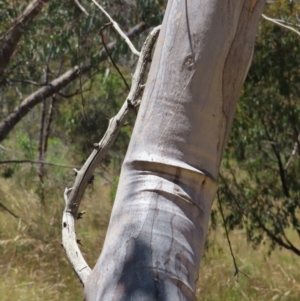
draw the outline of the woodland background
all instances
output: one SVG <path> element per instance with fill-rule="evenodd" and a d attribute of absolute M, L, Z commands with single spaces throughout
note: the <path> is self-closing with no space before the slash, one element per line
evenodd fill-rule
<path fill-rule="evenodd" d="M 20 121 L 5 135 L 0 138 L 0 300 L 82 300 L 82 288 L 71 267 L 61 246 L 61 218 L 64 207 L 63 188 L 72 186 L 74 179 L 73 169 L 82 165 L 107 128 L 109 118 L 115 115 L 127 95 L 127 87 L 113 64 L 116 64 L 129 85 L 136 61 L 128 48 L 111 26 L 99 33 L 108 20 L 88 1 L 81 1 L 89 15 L 85 15 L 73 1 L 47 1 L 36 16 L 22 24 L 21 37 L 5 68 L 0 69 L 0 129 L 13 111 L 21 107 L 24 100 L 77 66 L 82 71 L 66 84 L 46 97 L 41 97 L 20 117 Z M 299 34 L 262 19 L 257 37 L 253 63 L 241 94 L 232 130 L 221 168 L 218 194 L 214 204 L 205 254 L 202 264 L 197 292 L 198 300 L 299 300 L 300 296 L 300 180 L 300 43 Z M 132 114 L 106 159 L 97 170 L 94 181 L 86 191 L 81 207 L 87 213 L 77 224 L 77 234 L 82 243 L 82 251 L 90 266 L 94 265 L 101 251 L 118 182 L 118 177 L 136 115 Z M 138 25 L 138 30 L 132 40 L 139 50 L 151 28 L 161 23 L 166 3 L 164 0 L 113 0 L 101 2 L 126 33 Z M 31 1 L 0 1 L 0 46 L 2 50 L 20 16 Z M 300 28 L 299 11 L 300 6 L 295 0 L 268 1 L 265 13 L 268 17 L 279 19 L 295 29 Z M 233 277 L 235 270 L 226 232 L 227 230 L 234 257 L 241 273 Z M 107 57 L 103 42 L 108 45 L 112 60 Z"/>

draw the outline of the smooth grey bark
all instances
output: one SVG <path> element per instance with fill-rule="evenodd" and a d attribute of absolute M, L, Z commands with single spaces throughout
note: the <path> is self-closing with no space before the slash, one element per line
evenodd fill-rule
<path fill-rule="evenodd" d="M 0 141 L 6 138 L 9 133 L 20 120 L 29 113 L 32 108 L 47 98 L 56 93 L 57 93 L 80 76 L 90 71 L 92 67 L 91 63 L 88 61 L 80 67 L 77 66 L 67 71 L 63 74 L 51 82 L 36 91 L 23 100 L 19 106 L 14 109 L 0 124 Z M 144 31 L 147 27 L 145 23 L 141 22 L 130 30 L 127 34 L 128 37 L 133 37 L 139 34 Z M 107 57 L 107 53 L 103 49 L 99 54 L 99 61 L 104 61 Z M 107 45 L 108 50 L 111 51 L 115 48 L 117 42 L 113 42 Z"/>
<path fill-rule="evenodd" d="M 196 300 L 195 293 L 201 259 L 205 242 L 212 203 L 217 187 L 217 178 L 223 151 L 227 141 L 238 97 L 251 60 L 256 32 L 265 1 L 261 0 L 228 1 L 220 0 L 171 0 L 168 4 L 140 109 L 125 160 L 123 164 L 119 185 L 102 253 L 85 286 L 86 301 L 126 301 L 132 300 L 155 301 Z"/>

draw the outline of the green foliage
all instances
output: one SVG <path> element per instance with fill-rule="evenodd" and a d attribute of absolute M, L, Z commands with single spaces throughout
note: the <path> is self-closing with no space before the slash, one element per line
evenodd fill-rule
<path fill-rule="evenodd" d="M 5 167 L 1 175 L 2 175 L 3 178 L 8 179 L 6 178 L 11 178 L 13 175 L 15 171 L 15 166 L 17 165 L 12 165 Z"/>
<path fill-rule="evenodd" d="M 93 143 L 98 142 L 107 128 L 109 118 L 114 116 L 128 93 L 120 77 L 109 62 L 103 62 L 99 55 L 104 49 L 98 30 L 109 20 L 89 1 L 82 1 L 90 16 L 85 16 L 72 0 L 68 1 L 62 1 L 54 0 L 47 3 L 35 19 L 26 25 L 21 39 L 3 76 L 0 80 L 0 116 L 2 120 L 17 107 L 19 103 L 42 86 L 47 84 L 71 68 L 88 63 L 91 67 L 90 71 L 63 89 L 57 95 L 53 95 L 55 102 L 54 122 L 51 126 L 50 139 L 53 135 L 63 143 L 67 144 L 70 148 L 70 155 L 78 164 L 84 161 L 93 149 Z M 40 123 L 39 109 L 34 108 L 31 113 L 31 118 L 25 118 L 16 129 L 18 133 L 10 139 L 16 142 L 4 142 L 11 144 L 16 152 L 10 153 L 10 158 L 18 157 L 22 159 L 37 159 L 38 134 Z M 141 21 L 145 12 L 140 10 L 137 4 L 126 1 L 114 0 L 102 3 L 125 32 Z M 133 66 L 137 60 L 133 58 L 124 42 L 111 26 L 105 30 L 104 35 L 105 43 L 117 40 L 117 47 L 112 56 L 129 83 L 132 70 L 127 67 L 128 63 Z M 23 1 L 22 5 L 6 0 L 0 2 L 0 47 L 9 36 L 9 31 L 15 20 L 24 10 L 29 1 Z M 115 156 L 122 157 L 127 146 L 133 123 L 129 119 L 129 125 L 122 130 L 118 139 L 108 158 L 107 163 Z M 145 5 L 154 12 L 162 11 L 161 2 L 150 2 L 146 5 L 141 2 L 140 5 Z M 59 156 L 50 142 L 47 157 L 52 160 Z M 134 42 L 139 45 L 145 39 L 143 35 L 135 38 Z M 8 176 L 12 176 L 12 169 L 3 172 Z M 50 100 L 46 100 L 46 106 L 48 110 Z"/>
<path fill-rule="evenodd" d="M 143 21 L 151 26 L 156 26 L 160 24 L 161 24 L 166 4 L 167 1 L 163 0 L 136 0 L 138 9 L 142 12 L 142 19 Z"/>
<path fill-rule="evenodd" d="M 300 59 L 299 55 L 300 45 L 298 36 L 271 23 L 265 21 L 261 23 L 252 66 L 244 87 L 238 106 L 235 120 L 224 160 L 223 174 L 225 181 L 220 181 L 221 186 L 220 191 L 228 209 L 226 221 L 229 228 L 245 227 L 248 239 L 256 246 L 265 240 L 266 235 L 271 241 L 271 249 L 278 245 L 292 250 L 300 256 L 300 247 L 295 246 L 289 239 L 286 233 L 290 227 L 300 235 L 300 198 L 299 186 L 300 162 L 299 157 L 300 151 L 299 144 L 295 147 L 296 154 L 291 156 L 300 132 L 299 121 L 300 117 L 299 90 L 300 73 L 299 69 Z M 295 22 L 297 7 L 291 7 L 290 1 L 277 1 L 267 12 L 268 16 L 279 17 L 289 22 Z"/>
<path fill-rule="evenodd" d="M 93 149 L 93 143 L 99 142 L 108 127 L 109 119 L 113 117 L 117 112 L 126 98 L 128 92 L 122 80 L 117 72 L 109 67 L 105 67 L 102 74 L 96 75 L 93 81 L 97 82 L 94 89 L 89 90 L 83 95 L 76 96 L 70 101 L 64 102 L 60 107 L 60 117 L 58 121 L 60 126 L 65 129 L 64 135 L 66 140 L 74 151 L 75 158 L 80 161 L 84 161 Z M 130 116 L 128 122 L 130 124 L 122 129 L 114 145 L 111 150 L 110 155 L 106 160 L 107 164 L 110 160 L 110 156 L 114 153 L 124 154 L 130 137 L 134 116 Z M 87 88 L 92 84 L 88 81 L 83 87 L 83 89 Z M 126 75 L 127 81 L 130 81 L 130 77 Z M 123 70 L 124 74 L 129 71 Z"/>
<path fill-rule="evenodd" d="M 26 159 L 28 159 L 33 160 L 35 156 L 37 150 L 37 146 L 35 142 L 31 141 L 27 134 L 19 132 L 17 135 L 18 148 L 22 151 L 25 158 Z"/>

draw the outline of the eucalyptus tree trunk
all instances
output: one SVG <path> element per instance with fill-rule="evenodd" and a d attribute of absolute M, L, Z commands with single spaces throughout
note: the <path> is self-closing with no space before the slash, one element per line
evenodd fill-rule
<path fill-rule="evenodd" d="M 164 301 L 195 300 L 195 288 L 199 273 L 199 266 L 204 247 L 208 226 L 212 202 L 217 189 L 217 178 L 222 155 L 229 134 L 238 97 L 252 58 L 255 35 L 264 4 L 263 0 L 175 0 L 169 1 L 154 55 L 146 87 L 134 130 L 123 166 L 116 198 L 107 234 L 101 255 L 86 284 L 85 293 L 87 301 L 117 301 L 138 300 L 149 301 L 160 300 Z"/>

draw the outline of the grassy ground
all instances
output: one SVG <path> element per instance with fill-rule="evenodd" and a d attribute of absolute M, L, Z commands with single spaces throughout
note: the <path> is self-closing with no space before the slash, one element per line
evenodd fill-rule
<path fill-rule="evenodd" d="M 46 207 L 42 209 L 35 190 L 30 188 L 26 176 L 20 174 L 17 186 L 16 180 L 0 180 L 0 202 L 21 218 L 15 218 L 5 210 L 0 208 L 0 300 L 5 301 L 17 300 L 22 301 L 55 300 L 82 300 L 82 287 L 71 268 L 60 245 L 61 229 L 61 213 L 63 209 L 62 193 L 64 185 L 61 181 L 53 182 L 46 192 L 47 201 Z M 210 246 L 206 252 L 202 264 L 197 290 L 198 301 L 216 301 L 223 300 L 228 301 L 243 300 L 268 301 L 273 300 L 300 301 L 300 259 L 289 252 L 282 250 L 276 250 L 268 257 L 268 245 L 262 245 L 259 249 L 255 250 L 248 246 L 242 231 L 230 233 L 231 242 L 240 270 L 249 277 L 240 274 L 238 279 L 233 277 L 234 269 L 228 246 L 221 226 L 216 231 L 210 232 L 209 237 Z M 90 266 L 94 265 L 98 257 L 103 243 L 112 205 L 109 196 L 111 187 L 98 178 L 86 194 L 82 209 L 87 211 L 85 218 L 77 224 L 77 233 L 83 244 L 82 250 Z"/>
<path fill-rule="evenodd" d="M 244 233 L 236 231 L 230 234 L 230 238 L 235 256 L 240 270 L 248 276 L 239 273 L 238 277 L 232 278 L 235 271 L 226 239 L 223 235 L 221 228 L 219 230 L 210 234 L 209 239 L 214 241 L 213 246 L 206 253 L 202 265 L 200 275 L 198 292 L 199 300 L 208 301 L 226 300 L 230 301 L 247 300 L 259 301 L 280 300 L 293 301 L 300 300 L 300 262 L 299 257 L 294 255 L 290 251 L 276 249 L 269 257 L 267 245 L 263 245 L 258 249 L 254 250 L 247 244 Z"/>

